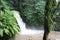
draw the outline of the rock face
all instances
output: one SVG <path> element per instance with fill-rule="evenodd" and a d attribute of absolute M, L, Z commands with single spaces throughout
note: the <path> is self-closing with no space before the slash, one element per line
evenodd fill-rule
<path fill-rule="evenodd" d="M 32 35 L 22 35 L 18 33 L 17 35 L 16 33 L 15 40 L 44 40 L 42 39 L 43 37 L 43 33 L 40 33 Z M 48 39 L 49 40 L 60 40 L 60 32 L 50 32 Z"/>

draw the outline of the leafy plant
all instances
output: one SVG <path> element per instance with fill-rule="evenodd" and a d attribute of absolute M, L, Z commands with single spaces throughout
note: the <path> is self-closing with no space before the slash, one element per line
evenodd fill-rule
<path fill-rule="evenodd" d="M 1 0 L 1 6 L 2 6 L 0 10 L 1 10 L 0 13 L 0 37 L 4 37 L 5 34 L 9 36 L 7 37 L 11 37 L 16 34 L 19 30 L 20 29 L 17 23 L 15 18 L 14 18 L 12 13 L 10 9 L 5 0 Z"/>
<path fill-rule="evenodd" d="M 44 14 L 45 2 L 44 0 L 32 0 L 34 1 L 30 0 L 24 0 L 22 3 L 22 15 L 21 13 L 22 17 L 26 23 L 30 25 L 34 25 L 39 26 L 44 24 Z"/>

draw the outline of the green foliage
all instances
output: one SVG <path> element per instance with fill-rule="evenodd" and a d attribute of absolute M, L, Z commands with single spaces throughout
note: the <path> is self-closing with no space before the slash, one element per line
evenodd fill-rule
<path fill-rule="evenodd" d="M 55 19 L 56 17 L 55 21 L 55 25 L 54 30 L 56 31 L 60 31 L 60 2 L 59 4 L 56 11 L 54 12 L 56 12 L 55 15 L 56 16 Z"/>
<path fill-rule="evenodd" d="M 10 9 L 19 10 L 20 0 L 5 0 L 8 4 L 10 7 Z"/>
<path fill-rule="evenodd" d="M 25 22 L 28 22 L 26 23 L 30 25 L 34 25 L 38 26 L 43 25 L 44 21 L 44 11 L 45 5 L 45 1 L 41 0 L 32 0 L 34 1 L 30 0 L 24 0 L 22 3 L 22 15 Z"/>
<path fill-rule="evenodd" d="M 40 26 L 44 24 L 44 15 L 45 15 L 44 10 L 45 10 L 45 4 L 47 4 L 45 3 L 46 2 L 46 0 L 34 0 L 32 1 L 32 0 L 21 0 L 21 3 L 20 0 L 4 0 L 5 2 L 3 2 L 3 5 L 4 7 L 3 7 L 6 12 L 8 9 L 9 13 L 11 13 L 12 16 L 12 14 L 11 12 L 10 9 L 21 10 L 22 11 L 22 13 L 20 13 L 25 23 L 25 22 L 30 25 L 29 25 Z M 56 22 L 56 24 L 57 26 L 54 29 L 58 30 L 59 29 L 60 30 L 60 26 L 59 26 L 60 22 L 57 22 L 60 18 L 57 18 L 57 16 L 56 15 L 59 15 L 60 16 L 60 13 L 58 13 L 60 10 L 56 12 L 55 10 L 52 14 L 53 17 L 52 19 L 54 20 L 54 22 Z M 0 20 L 3 18 L 0 16 Z M 21 4 L 21 9 L 19 9 Z M 1 10 L 4 13 L 4 11 Z M 10 28 L 12 31 L 14 31 Z M 6 6 L 5 4 L 7 4 Z M 54 8 L 52 8 L 54 10 Z M 57 21 L 55 21 L 56 19 Z M 7 2 L 7 3 L 4 3 Z M 1 24 L 1 21 L 0 24 Z M 1 32 L 2 35 L 2 32 Z M 53 6 L 55 5 L 55 4 Z M 7 6 L 7 5 L 9 5 Z M 1 3 L 0 4 L 1 4 Z M 1 7 L 1 6 L 0 6 Z M 9 7 L 8 6 L 9 6 Z M 52 6 L 51 6 L 52 7 Z M 60 6 L 59 6 L 60 7 Z M 51 8 L 50 9 L 51 9 Z M 59 9 L 59 8 L 58 8 Z M 9 14 L 10 15 L 10 14 Z M 10 18 L 10 17 L 9 17 Z M 12 18 L 13 19 L 13 18 Z M 4 20 L 5 20 L 5 19 Z M 10 19 L 11 20 L 11 19 Z M 12 20 L 13 21 L 13 20 Z M 53 23 L 53 22 L 52 23 Z M 58 24 L 58 25 L 57 24 Z M 55 25 L 54 25 L 55 26 Z M 15 29 L 15 28 L 14 28 Z M 3 31 L 3 30 L 2 31 Z M 14 33 L 14 32 L 13 33 Z"/>
<path fill-rule="evenodd" d="M 19 28 L 15 18 L 14 18 L 12 13 L 8 5 L 7 6 L 8 2 L 7 4 L 5 0 L 1 0 L 1 6 L 2 6 L 0 10 L 1 10 L 0 13 L 0 20 L 1 18 L 0 23 L 0 37 L 4 37 L 4 34 L 8 35 L 8 37 L 11 37 L 16 34 L 19 30 Z"/>
<path fill-rule="evenodd" d="M 32 0 L 21 0 L 21 3 L 19 2 L 19 0 L 10 0 L 6 2 L 10 2 L 8 3 L 9 4 L 9 6 L 12 6 L 10 7 L 11 9 L 21 10 L 23 12 L 21 14 L 24 21 L 24 22 L 26 22 L 27 24 L 29 24 L 29 25 L 36 25 L 37 26 L 43 25 L 44 22 L 44 8 L 45 8 L 45 0 L 33 0 L 33 1 Z M 20 7 L 21 4 L 21 7 Z M 21 8 L 21 9 L 18 9 Z M 12 7 L 12 8 L 11 7 Z"/>

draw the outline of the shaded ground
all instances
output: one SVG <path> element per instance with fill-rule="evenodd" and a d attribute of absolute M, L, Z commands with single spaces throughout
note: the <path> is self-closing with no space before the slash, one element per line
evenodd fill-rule
<path fill-rule="evenodd" d="M 43 37 L 43 33 L 40 33 L 32 35 L 21 35 L 18 33 L 15 38 L 17 40 L 42 40 Z M 60 40 L 60 32 L 50 32 L 49 37 L 48 39 L 51 40 Z"/>
<path fill-rule="evenodd" d="M 49 35 L 49 39 L 54 40 L 60 40 L 60 32 L 51 32 Z"/>

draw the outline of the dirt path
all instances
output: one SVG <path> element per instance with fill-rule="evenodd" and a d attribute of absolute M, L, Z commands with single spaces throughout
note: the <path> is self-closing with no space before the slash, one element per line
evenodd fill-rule
<path fill-rule="evenodd" d="M 17 40 L 42 40 L 43 36 L 43 33 L 40 33 L 40 34 L 28 35 L 23 35 L 17 34 L 15 38 Z M 49 35 L 49 39 L 52 40 L 60 40 L 60 32 L 51 32 Z"/>

